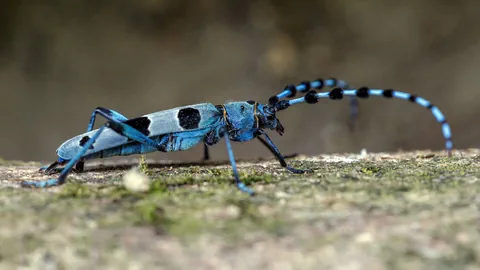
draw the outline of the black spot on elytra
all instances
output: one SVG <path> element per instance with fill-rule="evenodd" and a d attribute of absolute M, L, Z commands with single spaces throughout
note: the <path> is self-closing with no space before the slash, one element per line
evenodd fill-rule
<path fill-rule="evenodd" d="M 90 137 L 89 136 L 86 136 L 82 137 L 82 138 L 79 143 L 79 144 L 82 148 L 90 139 Z M 93 144 L 92 145 L 89 149 L 94 149 Z"/>
<path fill-rule="evenodd" d="M 254 105 L 255 103 L 255 101 L 253 100 L 249 100 L 245 102 L 249 103 L 247 104 Z"/>
<path fill-rule="evenodd" d="M 150 119 L 148 117 L 144 116 L 142 117 L 134 118 L 126 120 L 124 123 L 134 128 L 139 131 L 143 134 L 147 136 L 150 134 L 149 127 L 151 123 Z"/>
<path fill-rule="evenodd" d="M 178 117 L 179 123 L 182 128 L 187 129 L 195 129 L 199 127 L 199 123 L 201 119 L 200 113 L 198 109 L 190 108 L 186 108 L 179 110 L 177 117 Z"/>

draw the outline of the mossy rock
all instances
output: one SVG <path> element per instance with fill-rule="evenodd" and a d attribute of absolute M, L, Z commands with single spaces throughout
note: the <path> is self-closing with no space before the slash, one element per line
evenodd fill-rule
<path fill-rule="evenodd" d="M 44 179 L 49 177 L 37 172 L 39 164 L 1 161 L 0 215 L 0 269 L 56 267 L 52 269 L 223 269 L 379 269 L 476 269 L 480 263 L 480 183 L 479 150 L 456 151 L 450 159 L 441 152 L 414 152 L 359 155 L 326 155 L 315 157 L 298 157 L 287 160 L 294 167 L 315 169 L 314 173 L 299 175 L 292 174 L 280 167 L 275 160 L 239 161 L 239 168 L 243 181 L 258 193 L 257 197 L 250 197 L 234 189 L 229 163 L 182 164 L 171 162 L 156 164 L 143 164 L 141 168 L 152 180 L 149 192 L 130 192 L 122 186 L 122 176 L 129 166 L 95 168 L 92 164 L 81 174 L 72 173 L 64 186 L 41 190 L 21 189 L 18 184 L 21 179 Z"/>

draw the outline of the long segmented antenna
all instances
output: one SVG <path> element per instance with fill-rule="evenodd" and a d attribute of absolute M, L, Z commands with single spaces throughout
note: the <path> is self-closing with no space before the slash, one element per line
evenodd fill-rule
<path fill-rule="evenodd" d="M 417 104 L 430 110 L 436 119 L 438 123 L 440 123 L 442 127 L 442 132 L 446 141 L 445 145 L 448 156 L 451 156 L 453 145 L 450 126 L 447 122 L 445 117 L 438 107 L 435 106 L 427 100 L 409 93 L 397 91 L 392 89 L 370 89 L 366 87 L 362 87 L 358 89 L 346 89 L 336 88 L 329 92 L 322 92 L 318 93 L 314 90 L 309 90 L 304 97 L 290 100 L 285 100 L 276 105 L 277 110 L 282 110 L 288 108 L 289 106 L 305 102 L 311 104 L 317 103 L 322 98 L 328 98 L 334 100 L 338 100 L 343 98 L 343 96 L 355 96 L 359 98 L 367 98 L 370 96 L 382 96 L 386 98 L 396 98 L 406 100 Z"/>
<path fill-rule="evenodd" d="M 313 88 L 319 90 L 325 87 L 330 87 L 349 88 L 348 84 L 344 81 L 333 78 L 330 78 L 325 80 L 319 79 L 312 81 L 304 81 L 297 85 L 290 84 L 286 85 L 284 89 L 280 94 L 273 96 L 269 98 L 269 105 L 273 105 L 279 102 L 283 98 L 290 98 L 295 97 L 297 92 L 307 92 Z"/>
<path fill-rule="evenodd" d="M 331 78 L 324 80 L 319 78 L 313 81 L 304 81 L 297 85 L 290 84 L 286 85 L 284 89 L 279 95 L 273 96 L 269 98 L 269 104 L 274 105 L 278 103 L 282 98 L 291 98 L 295 96 L 297 92 L 305 93 L 313 88 L 319 90 L 325 87 L 329 87 L 332 88 L 336 87 L 345 89 L 349 87 L 348 83 L 342 80 L 338 80 L 335 78 Z M 352 96 L 349 103 L 350 110 L 350 114 L 349 127 L 352 132 L 355 130 L 356 122 L 358 118 L 359 112 L 359 106 L 358 101 L 356 97 Z"/>

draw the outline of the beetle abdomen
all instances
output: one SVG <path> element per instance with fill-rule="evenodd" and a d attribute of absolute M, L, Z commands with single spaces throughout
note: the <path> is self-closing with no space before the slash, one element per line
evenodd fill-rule
<path fill-rule="evenodd" d="M 171 133 L 182 132 L 187 132 L 212 128 L 220 123 L 222 119 L 222 115 L 213 104 L 207 103 L 179 107 L 150 114 L 135 118 L 128 119 L 125 123 L 135 128 L 149 137 L 153 137 Z M 131 140 L 121 135 L 110 129 L 105 129 L 90 149 L 88 149 L 84 156 L 88 156 L 106 150 L 108 154 L 117 155 L 122 153 L 120 146 L 125 144 L 124 153 L 137 154 L 138 151 L 149 151 L 151 149 L 140 150 L 135 146 L 130 146 Z M 80 151 L 83 146 L 93 135 L 98 129 L 73 137 L 62 144 L 57 150 L 58 157 L 68 160 L 72 158 Z"/>

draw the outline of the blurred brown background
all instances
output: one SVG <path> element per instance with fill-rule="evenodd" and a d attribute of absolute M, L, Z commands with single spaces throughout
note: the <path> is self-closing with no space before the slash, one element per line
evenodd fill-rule
<path fill-rule="evenodd" d="M 480 97 L 480 36 L 479 1 L 416 0 L 396 1 L 364 0 L 309 1 L 237 0 L 128 0 L 66 1 L 2 0 L 0 8 L 0 137 L 0 156 L 6 159 L 39 160 L 54 160 L 56 148 L 65 140 L 86 130 L 91 111 L 98 106 L 112 108 L 130 117 L 183 105 L 205 102 L 220 104 L 230 100 L 254 100 L 266 102 L 271 95 L 281 92 L 285 84 L 332 76 L 347 80 L 353 86 L 392 88 L 415 93 L 430 100 L 442 110 L 452 126 L 454 142 L 457 148 L 476 147 L 480 146 L 480 109 L 477 105 Z M 419 149 L 443 149 L 444 143 L 440 128 L 428 110 L 404 101 L 374 98 L 361 101 L 358 130 L 353 134 L 348 131 L 348 102 L 324 100 L 316 105 L 296 106 L 278 115 L 287 130 L 285 136 L 271 135 L 284 154 L 295 152 L 309 154 L 336 152 L 358 152 L 363 148 L 372 151 L 387 151 Z M 234 149 L 238 157 L 252 157 L 269 155 L 258 141 L 235 145 Z M 168 154 L 155 154 L 149 157 L 196 160 L 201 158 L 202 148 L 198 147 L 188 152 Z M 227 158 L 223 142 L 213 148 L 213 158 Z"/>

